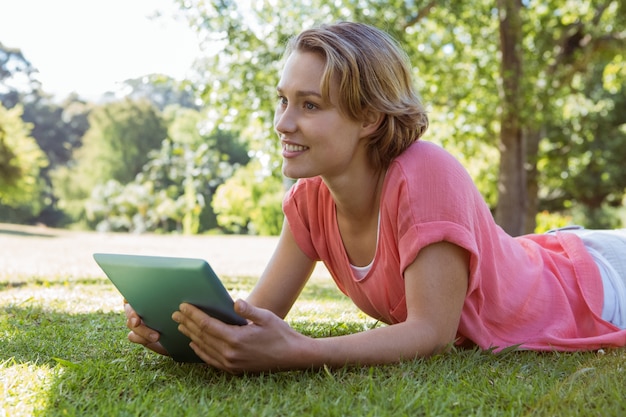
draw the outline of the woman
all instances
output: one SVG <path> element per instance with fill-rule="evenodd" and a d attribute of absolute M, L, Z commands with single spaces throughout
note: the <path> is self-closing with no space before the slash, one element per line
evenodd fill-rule
<path fill-rule="evenodd" d="M 184 303 L 173 316 L 181 332 L 188 336 L 197 355 L 210 365 L 232 373 L 310 368 L 323 366 L 366 365 L 390 363 L 431 355 L 454 343 L 472 342 L 483 348 L 501 349 L 513 345 L 539 350 L 573 350 L 626 345 L 626 332 L 619 329 L 622 299 L 606 304 L 625 290 L 626 267 L 610 260 L 604 249 L 626 256 L 626 233 L 609 231 L 610 242 L 597 232 L 567 231 L 511 238 L 495 224 L 489 210 L 464 168 L 442 148 L 419 139 L 428 126 L 427 116 L 413 87 L 407 57 L 389 36 L 367 24 L 342 23 L 306 30 L 288 44 L 285 65 L 277 88 L 278 100 L 274 123 L 282 148 L 284 176 L 299 180 L 288 193 L 283 204 L 286 220 L 274 254 L 247 301 L 236 300 L 235 311 L 250 322 L 245 326 L 229 326 Z M 309 338 L 291 329 L 284 320 L 319 259 L 325 263 L 340 289 L 366 313 L 390 325 L 355 334 L 325 338 Z M 130 340 L 164 354 L 156 332 L 144 326 L 132 307 L 126 306 Z M 603 247 L 590 248 L 599 241 Z"/>

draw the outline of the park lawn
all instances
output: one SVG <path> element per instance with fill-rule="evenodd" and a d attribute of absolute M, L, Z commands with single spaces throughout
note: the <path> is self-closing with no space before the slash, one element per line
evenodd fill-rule
<path fill-rule="evenodd" d="M 445 354 L 391 366 L 316 370 L 257 375 L 231 376 L 198 364 L 179 364 L 127 342 L 120 296 L 108 281 L 100 279 L 33 278 L 24 282 L 0 285 L 0 416 L 289 416 L 319 415 L 324 416 L 614 416 L 626 415 L 624 349 L 579 353 L 541 353 L 512 351 L 496 354 L 475 350 L 453 349 Z M 319 279 L 309 283 L 288 319 L 292 326 L 303 333 L 317 337 L 357 332 L 379 324 L 358 312 L 346 298 L 337 291 L 331 280 Z M 226 278 L 226 285 L 234 296 L 245 296 L 254 283 L 249 277 Z"/>

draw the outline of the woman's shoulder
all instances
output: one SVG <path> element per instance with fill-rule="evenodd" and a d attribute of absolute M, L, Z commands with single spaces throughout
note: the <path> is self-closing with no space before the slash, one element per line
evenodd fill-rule
<path fill-rule="evenodd" d="M 446 150 L 441 146 L 435 143 L 420 139 L 410 146 L 391 163 L 399 164 L 402 165 L 415 166 L 417 161 L 421 164 L 438 164 L 442 163 L 458 165 L 458 161 Z"/>
<path fill-rule="evenodd" d="M 388 170 L 388 175 L 393 177 L 398 176 L 413 180 L 423 179 L 436 183 L 440 181 L 445 181 L 454 180 L 454 182 L 466 180 L 472 181 L 467 171 L 457 159 L 440 145 L 423 140 L 419 140 L 410 146 L 400 155 L 393 161 Z"/>
<path fill-rule="evenodd" d="M 392 163 L 385 178 L 384 195 L 385 204 L 390 210 L 409 214 L 413 220 L 417 219 L 421 222 L 449 220 L 466 224 L 472 223 L 459 218 L 464 216 L 471 217 L 478 211 L 488 213 L 489 211 L 483 198 L 467 171 L 458 160 L 440 146 L 433 143 L 417 141 Z"/>

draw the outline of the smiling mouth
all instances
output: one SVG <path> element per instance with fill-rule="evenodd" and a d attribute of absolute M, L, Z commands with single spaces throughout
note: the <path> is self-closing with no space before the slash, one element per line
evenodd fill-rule
<path fill-rule="evenodd" d="M 308 149 L 309 148 L 304 146 L 292 144 L 284 144 L 284 150 L 288 152 L 300 152 L 304 151 Z"/>

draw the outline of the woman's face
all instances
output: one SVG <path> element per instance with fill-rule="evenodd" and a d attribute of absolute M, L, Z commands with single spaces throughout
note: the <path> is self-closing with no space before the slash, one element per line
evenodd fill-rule
<path fill-rule="evenodd" d="M 331 180 L 349 175 L 354 164 L 362 164 L 367 158 L 362 139 L 367 133 L 363 126 L 363 122 L 354 121 L 343 114 L 339 109 L 337 82 L 332 83 L 329 103 L 323 100 L 321 92 L 321 81 L 325 64 L 324 58 L 317 53 L 295 51 L 291 54 L 286 62 L 277 88 L 278 94 L 278 102 L 274 119 L 274 126 L 282 144 L 283 168 L 283 175 L 293 179 L 320 176 L 326 180 Z"/>

